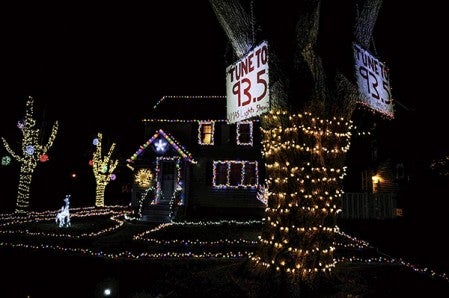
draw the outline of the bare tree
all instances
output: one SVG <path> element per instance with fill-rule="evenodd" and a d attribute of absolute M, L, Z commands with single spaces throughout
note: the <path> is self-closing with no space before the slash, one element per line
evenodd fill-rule
<path fill-rule="evenodd" d="M 96 194 L 95 207 L 105 207 L 104 200 L 105 190 L 107 186 L 111 180 L 111 176 L 118 164 L 118 160 L 110 159 L 113 153 L 116 145 L 115 143 L 112 144 L 107 154 L 108 155 L 103 156 L 102 147 L 102 133 L 98 133 L 95 146 L 97 146 L 93 154 L 92 165 L 96 183 Z"/>
<path fill-rule="evenodd" d="M 56 137 L 59 125 L 57 121 L 53 125 L 47 144 L 44 145 L 40 143 L 41 139 L 41 134 L 40 129 L 36 128 L 36 121 L 33 117 L 33 113 L 34 100 L 31 96 L 27 98 L 25 120 L 18 122 L 18 128 L 22 131 L 21 154 L 16 154 L 5 139 L 2 137 L 3 144 L 8 153 L 12 155 L 12 157 L 20 163 L 20 173 L 15 212 L 18 213 L 25 213 L 28 211 L 30 202 L 30 191 L 33 173 L 36 168 L 39 161 L 43 162 L 47 161 L 48 157 L 45 153 L 51 148 Z"/>
<path fill-rule="evenodd" d="M 254 10 L 238 0 L 208 0 L 227 36 L 237 58 L 242 57 L 263 38 L 269 42 L 270 91 L 271 109 L 269 113 L 261 117 L 262 140 L 269 193 L 268 206 L 266 210 L 265 222 L 258 249 L 252 259 L 255 271 L 288 276 L 294 280 L 313 280 L 317 275 L 329 272 L 335 265 L 333 257 L 333 241 L 337 229 L 336 218 L 340 208 L 340 199 L 342 195 L 342 182 L 345 172 L 345 157 L 350 145 L 351 119 L 358 95 L 353 74 L 352 41 L 368 50 L 382 0 L 365 0 L 337 1 L 303 0 L 287 4 L 283 2 L 284 14 L 280 17 L 266 18 L 265 27 L 260 31 L 261 25 L 255 23 Z M 291 18 L 291 27 L 286 26 L 277 32 L 267 29 L 283 18 Z M 272 8 L 281 5 L 278 1 L 268 1 Z"/>

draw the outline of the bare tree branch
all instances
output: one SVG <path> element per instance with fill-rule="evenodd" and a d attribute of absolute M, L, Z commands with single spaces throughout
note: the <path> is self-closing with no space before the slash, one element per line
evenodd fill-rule
<path fill-rule="evenodd" d="M 19 162 L 21 163 L 23 161 L 22 158 L 13 151 L 6 140 L 2 137 L 3 144 L 6 150 L 9 154 Z"/>
<path fill-rule="evenodd" d="M 46 145 L 43 148 L 43 153 L 45 153 L 51 148 L 56 137 L 57 132 L 59 127 L 59 123 L 60 122 L 56 121 L 53 126 L 52 129 L 51 133 Z"/>

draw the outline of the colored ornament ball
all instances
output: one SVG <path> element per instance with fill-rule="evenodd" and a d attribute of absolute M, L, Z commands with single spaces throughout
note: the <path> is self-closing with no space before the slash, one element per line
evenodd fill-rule
<path fill-rule="evenodd" d="M 27 147 L 26 145 L 26 150 L 25 150 L 28 155 L 33 155 L 35 151 L 35 149 L 33 145 L 28 145 Z"/>
<path fill-rule="evenodd" d="M 21 121 L 18 121 L 17 126 L 19 129 L 23 129 L 25 125 L 25 123 Z"/>
<path fill-rule="evenodd" d="M 11 157 L 7 156 L 3 156 L 2 159 L 1 163 L 4 167 L 5 166 L 9 165 L 11 161 Z"/>
<path fill-rule="evenodd" d="M 49 160 L 49 159 L 48 155 L 44 153 L 44 154 L 41 155 L 39 159 L 41 163 L 42 162 L 43 163 Z"/>

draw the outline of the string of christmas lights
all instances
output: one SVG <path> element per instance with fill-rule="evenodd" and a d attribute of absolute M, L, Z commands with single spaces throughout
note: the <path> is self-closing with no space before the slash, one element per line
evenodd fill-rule
<path fill-rule="evenodd" d="M 209 122 L 222 123 L 226 123 L 229 122 L 225 119 L 178 119 L 163 119 L 155 118 L 151 118 L 149 119 L 144 119 L 143 122 L 154 123 L 192 123 Z"/>
<path fill-rule="evenodd" d="M 251 258 L 256 268 L 264 272 L 269 271 L 275 274 L 282 271 L 292 275 L 293 279 L 309 279 L 319 272 L 330 272 L 336 265 L 333 255 L 336 245 L 334 239 L 339 227 L 335 226 L 337 213 L 341 212 L 339 201 L 342 195 L 342 181 L 345 174 L 344 157 L 350 146 L 352 123 L 341 118 L 323 119 L 314 116 L 310 113 L 292 114 L 287 111 L 273 110 L 263 116 L 262 141 L 263 150 L 262 154 L 265 158 L 267 178 L 266 183 L 269 190 L 267 207 L 265 211 L 264 225 L 256 254 Z"/>
<path fill-rule="evenodd" d="M 17 126 L 22 131 L 22 140 L 21 144 L 22 154 L 20 155 L 15 153 L 6 140 L 2 137 L 3 144 L 6 150 L 20 165 L 20 171 L 15 212 L 23 214 L 27 212 L 29 208 L 31 181 L 33 174 L 38 163 L 38 161 L 43 162 L 48 161 L 47 151 L 51 148 L 56 137 L 59 125 L 58 121 L 55 122 L 52 129 L 46 145 L 40 144 L 41 131 L 35 127 L 36 121 L 33 117 L 34 99 L 30 96 L 29 96 L 26 103 L 26 113 L 24 121 L 19 121 Z"/>
<path fill-rule="evenodd" d="M 14 242 L 10 237 L 8 241 L 0 241 L 0 246 L 4 247 L 37 250 L 50 250 L 65 254 L 70 253 L 102 258 L 138 260 L 149 259 L 188 259 L 192 258 L 197 259 L 224 258 L 228 259 L 255 258 L 252 251 L 202 252 L 176 252 L 172 251 L 164 252 L 135 252 L 127 250 L 113 253 L 88 248 L 70 247 L 45 243 L 33 244 Z M 264 222 L 256 220 L 244 221 L 225 220 L 221 221 L 177 222 L 161 224 L 147 231 L 134 235 L 131 239 L 157 245 L 172 246 L 186 245 L 190 247 L 196 246 L 205 247 L 237 245 L 254 246 L 257 241 L 245 239 L 221 239 L 213 241 L 192 240 L 186 239 L 160 240 L 155 238 L 151 238 L 150 235 L 172 226 L 195 227 L 226 225 L 242 226 L 259 225 Z M 386 256 L 368 257 L 344 256 L 334 259 L 332 264 L 323 269 L 330 269 L 338 263 L 348 263 L 387 264 L 400 265 L 422 274 L 426 274 L 433 278 L 438 278 L 449 282 L 449 276 L 445 273 L 439 273 L 429 268 L 416 266 L 399 258 L 394 258 Z M 128 213 L 124 206 L 110 206 L 100 209 L 92 207 L 74 208 L 74 217 L 101 216 L 112 213 L 111 219 L 123 225 L 121 218 L 127 218 Z M 17 218 L 10 214 L 0 214 L 0 221 L 11 221 L 11 224 L 2 223 L 1 228 L 8 227 L 12 224 L 20 224 L 33 222 L 33 217 L 39 221 L 52 220 L 56 211 L 46 211 L 44 212 L 31 212 L 24 218 Z M 98 232 L 80 234 L 32 233 L 27 234 L 34 237 L 52 237 L 57 238 L 64 237 L 72 239 L 80 239 L 84 237 L 95 237 L 118 228 L 112 227 Z M 349 242 L 345 244 L 335 244 L 336 247 L 348 247 L 365 248 L 370 247 L 366 241 L 360 240 L 343 232 L 339 231 L 337 227 L 329 228 L 322 227 L 321 229 L 327 231 L 333 229 Z M 301 267 L 289 268 L 280 264 L 278 271 L 282 269 L 291 274 L 297 274 L 301 272 L 305 274 L 311 274 L 317 270 Z M 25 233 L 21 230 L 7 230 L 1 229 L 0 234 Z M 266 265 L 273 266 L 272 262 Z"/>
<path fill-rule="evenodd" d="M 190 162 L 195 164 L 196 162 L 193 158 L 190 152 L 189 152 L 183 147 L 176 142 L 174 138 L 170 136 L 161 129 L 160 129 L 148 140 L 142 145 L 139 148 L 128 160 L 127 158 L 127 162 L 131 164 L 136 160 L 139 155 L 143 153 L 147 147 L 151 144 L 160 136 L 162 136 L 178 153 L 182 158 L 187 160 Z"/>
<path fill-rule="evenodd" d="M 167 96 L 163 96 L 153 107 L 153 110 L 157 108 L 157 106 L 161 104 L 165 99 L 187 99 L 191 100 L 198 99 L 224 99 L 227 97 L 225 96 L 173 96 L 165 95 Z"/>
<path fill-rule="evenodd" d="M 237 126 L 236 141 L 237 145 L 246 146 L 253 146 L 253 121 L 240 121 L 242 122 L 238 122 L 236 128 Z M 241 139 L 244 139 L 245 134 L 246 135 L 248 136 L 248 140 L 246 142 Z M 248 127 L 248 131 L 244 133 L 243 129 L 244 127 Z"/>
<path fill-rule="evenodd" d="M 206 145 L 213 146 L 214 144 L 215 121 L 199 121 L 198 124 L 198 144 L 202 145 Z"/>
<path fill-rule="evenodd" d="M 259 179 L 258 165 L 258 161 L 232 160 L 214 160 L 213 163 L 213 175 L 212 179 L 214 188 L 222 189 L 243 188 L 257 188 Z M 232 167 L 239 166 L 240 168 L 240 178 L 238 181 L 234 181 L 231 178 Z M 224 177 L 220 175 L 225 167 L 226 173 L 225 182 Z"/>
<path fill-rule="evenodd" d="M 116 145 L 116 143 L 112 144 L 106 156 L 102 156 L 102 133 L 98 133 L 97 137 L 95 140 L 94 144 L 96 148 L 93 155 L 92 163 L 92 167 L 96 183 L 96 192 L 95 207 L 105 207 L 104 201 L 105 189 L 111 180 L 111 176 L 118 164 L 118 160 L 111 159 L 111 155 L 112 155 Z"/>

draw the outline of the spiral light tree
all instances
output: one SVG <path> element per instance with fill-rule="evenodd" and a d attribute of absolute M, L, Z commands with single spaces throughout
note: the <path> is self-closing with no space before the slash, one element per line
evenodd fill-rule
<path fill-rule="evenodd" d="M 40 137 L 41 132 L 36 126 L 36 121 L 33 117 L 33 112 L 34 100 L 31 96 L 27 98 L 25 119 L 17 124 L 22 133 L 21 154 L 17 154 L 10 146 L 6 140 L 2 137 L 3 144 L 8 153 L 20 164 L 20 172 L 16 203 L 15 212 L 19 214 L 25 213 L 29 210 L 30 202 L 30 191 L 33 173 L 37 166 L 38 162 L 46 162 L 48 159 L 47 151 L 51 148 L 56 137 L 59 125 L 57 121 L 53 125 L 48 141 L 45 145 L 40 144 L 41 136 Z"/>
<path fill-rule="evenodd" d="M 112 174 L 118 164 L 118 160 L 111 159 L 114 150 L 116 145 L 115 143 L 112 144 L 106 156 L 102 156 L 102 134 L 99 132 L 97 138 L 93 141 L 96 148 L 93 155 L 92 164 L 93 171 L 96 183 L 96 194 L 95 207 L 104 207 L 104 200 L 105 190 L 108 183 L 112 180 L 113 174 Z"/>

